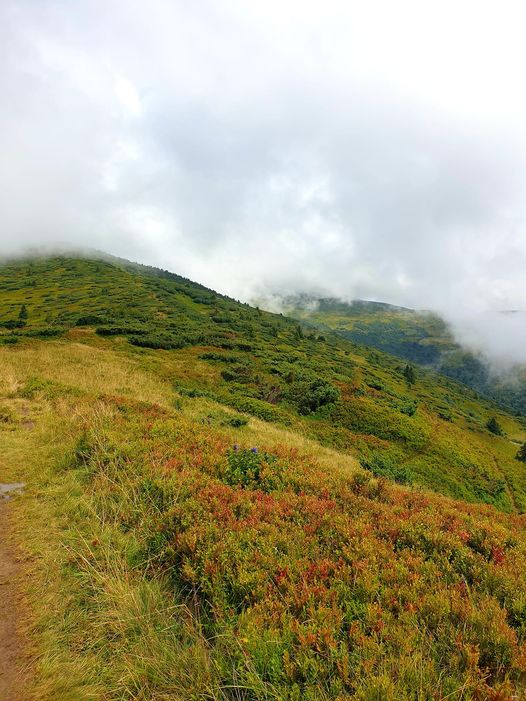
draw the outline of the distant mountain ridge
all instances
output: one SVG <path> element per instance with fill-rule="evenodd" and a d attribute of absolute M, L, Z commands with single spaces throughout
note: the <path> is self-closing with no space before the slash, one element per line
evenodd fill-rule
<path fill-rule="evenodd" d="M 283 305 L 287 314 L 322 329 L 329 329 L 354 342 L 381 350 L 411 362 L 431 368 L 468 386 L 518 414 L 526 415 L 526 368 L 523 374 L 520 369 L 513 377 L 493 376 L 483 358 L 458 343 L 453 336 L 446 322 L 438 314 L 428 311 L 419 311 L 382 302 L 359 300 L 347 302 L 333 298 L 318 298 L 305 294 L 283 297 Z M 504 310 L 501 314 L 526 314 L 520 310 Z"/>

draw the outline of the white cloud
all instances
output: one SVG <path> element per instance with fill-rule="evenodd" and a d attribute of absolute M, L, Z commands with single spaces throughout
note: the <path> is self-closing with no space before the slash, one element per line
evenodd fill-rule
<path fill-rule="evenodd" d="M 241 0 L 205 0 L 193 3 L 164 0 L 79 0 L 73 5 L 54 0 L 5 0 L 0 6 L 0 81 L 3 108 L 0 114 L 0 222 L 0 250 L 56 241 L 91 246 L 172 269 L 241 298 L 273 289 L 312 290 L 349 297 L 359 296 L 436 309 L 449 315 L 504 308 L 526 308 L 526 93 L 521 89 L 526 50 L 521 34 L 526 18 L 526 8 L 520 1 L 351 0 L 245 2 Z"/>

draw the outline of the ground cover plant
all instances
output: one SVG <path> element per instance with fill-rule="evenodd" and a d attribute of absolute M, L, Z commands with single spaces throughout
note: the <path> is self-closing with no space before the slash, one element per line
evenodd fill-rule
<path fill-rule="evenodd" d="M 91 699 L 344 699 L 520 699 L 526 673 L 526 540 L 524 463 L 517 456 L 526 437 L 522 423 L 448 379 L 420 369 L 409 384 L 404 363 L 384 354 L 369 351 L 328 333 L 323 340 L 307 326 L 299 334 L 297 322 L 245 306 L 178 277 L 121 262 L 57 258 L 13 263 L 0 270 L 0 319 L 16 319 L 25 304 L 26 326 L 2 331 L 18 341 L 0 346 L 0 465 L 6 480 L 27 482 L 26 492 L 12 504 L 13 523 L 27 554 L 29 623 L 38 653 L 34 698 L 57 701 Z M 143 337 L 170 339 L 171 347 L 134 343 Z M 491 417 L 499 423 L 500 436 L 486 427 Z M 28 333 L 60 328 L 58 336 Z"/>

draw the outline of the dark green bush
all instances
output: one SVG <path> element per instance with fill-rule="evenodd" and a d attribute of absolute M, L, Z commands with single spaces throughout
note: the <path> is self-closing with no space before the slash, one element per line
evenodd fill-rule
<path fill-rule="evenodd" d="M 414 401 L 409 401 L 400 405 L 399 408 L 400 412 L 408 416 L 412 416 L 416 413 L 418 404 Z"/>
<path fill-rule="evenodd" d="M 234 427 L 241 427 L 248 424 L 248 419 L 245 418 L 240 416 L 241 417 L 232 417 L 226 420 L 224 424 Z"/>
<path fill-rule="evenodd" d="M 84 316 L 78 317 L 74 324 L 77 326 L 98 326 L 107 323 L 106 319 L 101 318 L 103 317 L 93 315 Z"/>
<path fill-rule="evenodd" d="M 209 352 L 200 355 L 198 359 L 207 360 L 220 362 L 227 363 L 235 363 L 240 361 L 240 358 L 237 356 L 219 353 Z"/>
<path fill-rule="evenodd" d="M 22 328 L 26 326 L 26 321 L 21 319 L 15 320 L 11 319 L 4 321 L 0 321 L 0 328 L 3 328 L 11 330 L 19 328 Z"/>
<path fill-rule="evenodd" d="M 188 344 L 182 339 L 170 336 L 151 335 L 132 336 L 128 337 L 130 343 L 135 346 L 156 349 L 170 350 L 181 348 Z"/>
<path fill-rule="evenodd" d="M 523 444 L 519 449 L 516 455 L 516 459 L 519 461 L 526 463 L 526 443 L 523 443 Z"/>
<path fill-rule="evenodd" d="M 451 411 L 447 408 L 440 408 L 438 412 L 438 415 L 442 420 L 450 422 L 452 421 L 452 416 Z"/>
<path fill-rule="evenodd" d="M 253 373 L 251 369 L 248 365 L 240 364 L 224 370 L 221 373 L 222 378 L 227 381 L 231 382 L 235 382 L 245 384 L 253 381 L 254 379 Z"/>
<path fill-rule="evenodd" d="M 491 417 L 487 422 L 486 424 L 486 428 L 492 433 L 499 436 L 503 435 L 503 432 L 501 427 L 499 423 L 495 417 Z"/>
<path fill-rule="evenodd" d="M 18 343 L 19 339 L 20 338 L 16 335 L 2 335 L 4 336 L 0 336 L 0 344 L 5 345 L 12 345 Z"/>
<path fill-rule="evenodd" d="M 287 399 L 295 405 L 299 413 L 305 415 L 315 412 L 321 407 L 336 402 L 339 398 L 340 394 L 338 389 L 325 379 L 318 377 L 311 377 L 303 376 L 292 381 L 286 395 Z"/>
<path fill-rule="evenodd" d="M 106 336 L 125 335 L 132 334 L 136 336 L 142 334 L 146 334 L 150 331 L 147 328 L 135 325 L 113 325 L 109 326 L 104 326 L 96 328 L 96 333 L 102 336 Z"/>
<path fill-rule="evenodd" d="M 362 457 L 360 461 L 362 466 L 377 477 L 383 477 L 401 484 L 409 484 L 413 481 L 411 472 L 404 466 L 397 463 L 391 456 L 376 452 L 366 457 Z"/>
<path fill-rule="evenodd" d="M 64 333 L 65 328 L 61 327 L 44 327 L 40 328 L 34 328 L 30 329 L 20 332 L 20 336 L 28 337 L 45 338 L 50 338 L 58 336 Z"/>

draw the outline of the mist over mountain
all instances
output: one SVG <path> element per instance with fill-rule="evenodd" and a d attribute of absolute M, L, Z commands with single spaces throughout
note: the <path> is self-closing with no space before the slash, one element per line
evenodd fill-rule
<path fill-rule="evenodd" d="M 319 290 L 321 296 L 385 300 L 406 307 L 435 309 L 452 323 L 456 333 L 481 313 L 462 341 L 482 346 L 500 361 L 522 360 L 521 330 L 506 322 L 498 336 L 511 342 L 495 342 L 487 310 L 526 309 L 525 267 L 526 105 L 519 85 L 526 56 L 521 34 L 525 8 L 512 2 L 505 13 L 492 5 L 404 2 L 355 2 L 246 4 L 235 0 L 194 4 L 78 1 L 72 13 L 63 3 L 7 0 L 0 5 L 1 164 L 0 253 L 13 253 L 25 247 L 66 243 L 75 247 L 91 246 L 124 257 L 170 269 L 243 300 L 278 291 Z"/>
<path fill-rule="evenodd" d="M 507 407 L 522 414 L 526 413 L 526 359 L 524 342 L 526 314 L 519 311 L 498 312 L 459 317 L 454 317 L 454 321 L 444 318 L 435 312 L 411 309 L 382 302 L 362 300 L 347 301 L 336 298 L 319 298 L 309 294 L 281 296 L 277 294 L 257 301 L 263 308 L 280 311 L 319 327 L 329 329 L 352 341 L 381 350 L 426 367 L 430 367 L 467 385 Z"/>

